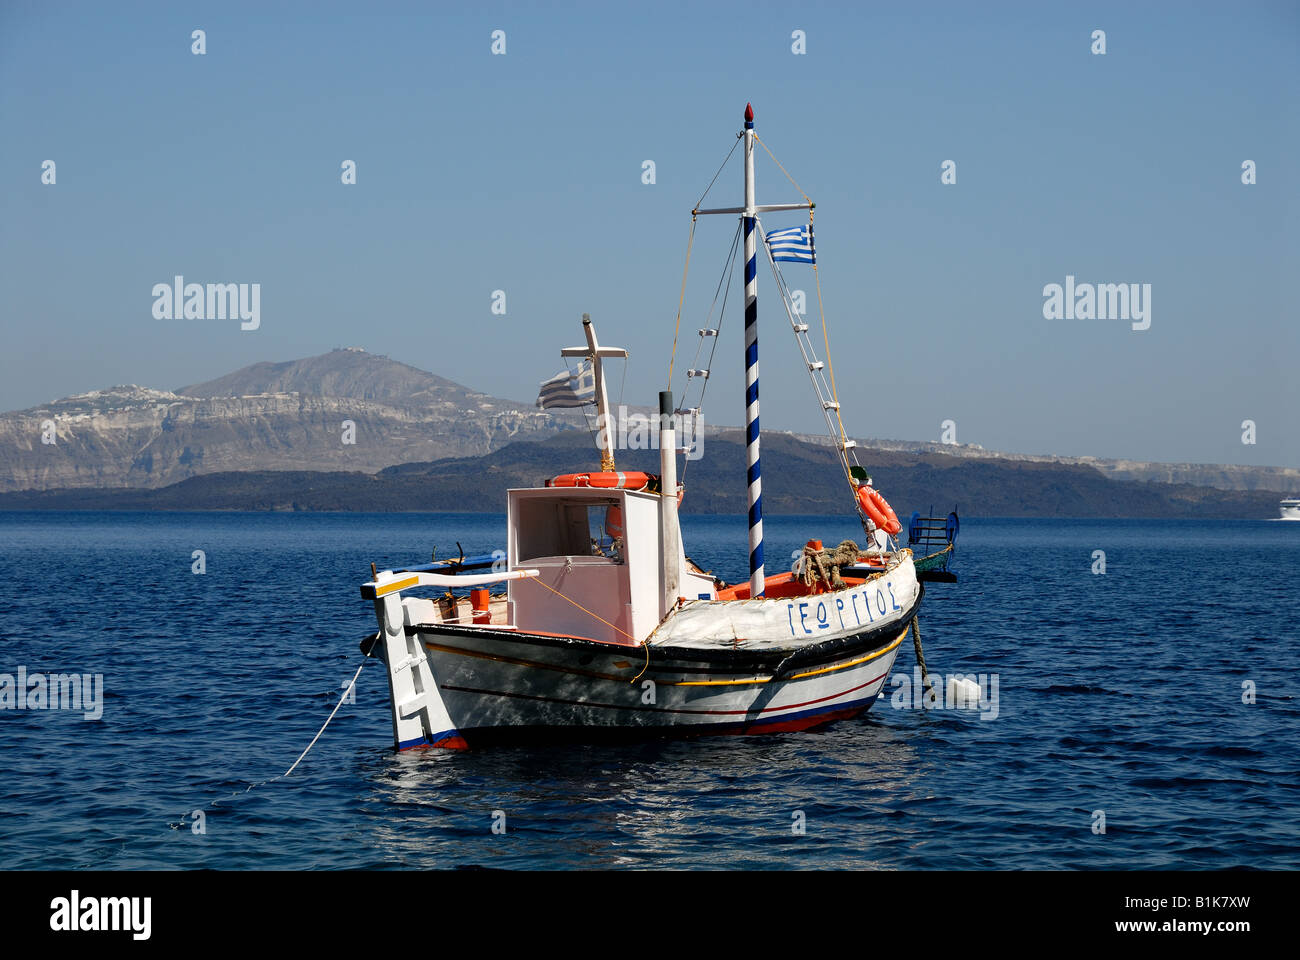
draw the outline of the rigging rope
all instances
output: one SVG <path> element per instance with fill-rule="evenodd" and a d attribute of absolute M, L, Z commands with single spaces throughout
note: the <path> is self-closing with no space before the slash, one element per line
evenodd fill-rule
<path fill-rule="evenodd" d="M 775 157 L 756 131 L 754 137 L 763 147 L 773 161 L 787 177 L 797 190 L 810 205 L 812 203 L 811 199 L 802 189 L 794 179 L 783 166 Z"/>
<path fill-rule="evenodd" d="M 850 489 L 855 493 L 853 500 L 855 510 L 864 523 L 864 531 L 870 536 L 872 531 L 866 528 L 865 514 L 856 494 L 849 458 L 851 449 L 845 436 L 837 399 L 834 399 L 834 391 L 823 376 L 821 387 L 817 381 L 816 368 L 810 363 L 808 369 L 820 401 L 825 401 L 823 386 L 831 391 L 833 399 L 833 407 L 823 402 L 823 414 L 830 439 L 836 445 L 836 425 L 831 422 L 829 411 L 834 408 L 840 435 L 836 455 Z M 817 359 L 811 341 L 807 339 L 808 323 L 796 324 L 792 295 L 764 234 L 764 249 L 789 320 L 795 326 L 796 340 L 804 354 L 805 361 Z M 827 353 L 827 363 L 829 363 L 829 345 L 824 313 L 821 309 L 821 317 Z M 857 455 L 853 452 L 852 459 L 857 466 Z M 819 291 L 819 310 L 822 308 Z"/>
<path fill-rule="evenodd" d="M 823 339 L 831 392 L 831 398 L 835 405 L 835 417 L 839 432 L 840 460 L 846 472 L 846 478 L 853 488 L 853 479 L 849 461 L 851 456 L 854 466 L 860 466 L 856 451 L 850 455 L 847 435 L 843 423 L 829 342 L 828 330 L 820 284 L 820 276 L 817 263 L 812 264 L 818 301 L 819 316 L 823 332 Z M 772 160 L 809 205 L 809 222 L 810 232 L 813 225 L 814 214 L 813 203 L 811 199 L 775 156 L 759 135 L 755 132 L 754 136 Z M 858 514 L 862 517 L 862 510 L 858 505 Z"/>
<path fill-rule="evenodd" d="M 688 242 L 688 247 L 684 264 L 683 277 L 680 294 L 673 343 L 668 372 L 668 389 L 671 390 L 672 375 L 680 328 L 680 324 L 692 248 L 694 235 L 698 217 L 693 214 Z"/>
<path fill-rule="evenodd" d="M 591 412 L 591 406 L 597 404 L 593 399 L 590 404 L 584 403 L 580 408 L 586 424 L 596 446 L 602 450 L 602 457 L 604 452 L 601 446 L 598 429 L 598 423 L 593 423 Z M 572 370 L 569 370 L 571 377 L 576 376 Z M 579 371 L 581 368 L 581 361 L 579 364 Z M 568 365 L 566 361 L 566 369 L 568 369 Z"/>
<path fill-rule="evenodd" d="M 818 301 L 819 315 L 823 332 L 826 360 L 828 367 L 832 398 L 836 405 L 835 409 L 836 419 L 839 429 L 841 445 L 847 455 L 847 439 L 842 419 L 834 373 L 833 362 L 829 345 L 828 330 L 824 309 L 817 263 L 812 264 Z M 810 232 L 813 224 L 813 212 L 810 208 L 809 215 Z M 856 452 L 853 456 L 855 465 L 858 465 Z M 847 456 L 843 459 L 847 467 Z M 851 471 L 848 478 L 852 481 Z"/>
<path fill-rule="evenodd" d="M 817 265 L 814 261 L 812 265 L 814 275 L 827 364 L 829 375 L 832 399 L 836 405 L 835 410 L 837 424 L 839 428 L 841 447 L 844 453 L 841 459 L 846 468 L 846 477 L 851 481 L 851 473 L 847 472 L 847 451 L 844 447 L 847 437 L 842 420 L 829 345 L 828 332 L 820 286 L 820 279 Z M 769 156 L 796 189 L 810 205 L 809 210 L 809 220 L 810 232 L 813 225 L 814 213 L 811 199 L 784 167 L 755 131 L 754 137 L 763 147 Z M 857 465 L 857 458 L 855 453 L 853 459 Z"/>
<path fill-rule="evenodd" d="M 718 169 L 710 183 L 695 205 L 695 209 L 693 213 L 697 210 L 710 191 L 743 138 L 743 133 L 738 133 L 736 140 L 723 162 Z"/>
<path fill-rule="evenodd" d="M 559 591 L 537 578 L 530 577 L 519 581 L 536 583 L 577 607 L 584 612 L 605 624 L 643 648 L 645 656 L 645 662 L 641 670 L 628 683 L 633 683 L 643 675 L 649 666 L 649 645 L 647 640 L 639 641 L 633 636 Z"/>
<path fill-rule="evenodd" d="M 644 641 L 638 641 L 634 636 L 618 627 L 614 624 L 588 609 L 581 604 L 565 595 L 540 579 L 532 577 L 526 577 L 519 582 L 531 582 L 536 583 L 577 607 L 585 613 L 600 621 L 637 644 L 644 645 Z"/>
<path fill-rule="evenodd" d="M 829 344 L 829 341 L 820 285 L 817 263 L 812 263 L 818 299 L 819 312 L 823 333 L 832 397 L 836 405 L 836 419 L 839 427 L 841 444 L 848 439 L 842 421 Z M 769 156 L 796 189 L 810 205 L 809 212 L 809 221 L 810 231 L 813 225 L 814 212 L 811 199 L 788 172 L 756 132 L 753 136 L 763 147 Z M 858 460 L 854 454 L 855 465 Z"/>
<path fill-rule="evenodd" d="M 719 311 L 715 337 L 713 336 L 709 359 L 705 369 L 711 371 L 726 311 L 726 307 L 734 275 L 741 234 L 742 224 L 738 222 L 732 245 L 707 316 L 705 322 L 707 329 L 718 306 L 718 295 L 722 294 L 722 303 Z M 706 376 L 701 387 L 698 405 L 702 412 L 704 398 L 707 391 L 710 377 Z M 678 407 L 679 411 L 688 408 L 689 404 L 687 397 L 689 385 Z M 678 481 L 683 483 L 690 460 L 686 459 Z M 702 350 L 702 342 L 697 348 L 696 360 Z M 725 291 L 723 285 L 724 279 L 726 284 Z"/>
<path fill-rule="evenodd" d="M 736 134 L 736 141 L 728 151 L 713 178 L 695 203 L 695 207 L 690 212 L 690 237 L 686 243 L 686 263 L 681 269 L 681 297 L 677 298 L 677 322 L 672 334 L 672 354 L 668 356 L 668 389 L 672 390 L 672 363 L 677 357 L 677 334 L 681 334 L 681 307 L 686 301 L 686 275 L 690 270 L 690 249 L 695 243 L 695 221 L 699 220 L 699 204 L 703 203 L 728 164 L 745 134 Z"/>
<path fill-rule="evenodd" d="M 838 431 L 839 459 L 850 487 L 854 490 L 854 480 L 849 461 L 851 457 L 854 466 L 861 466 L 855 449 L 850 453 L 849 441 L 843 422 L 829 343 L 828 325 L 826 321 L 823 298 L 820 286 L 820 276 L 817 263 L 812 264 L 818 301 L 819 317 L 821 323 L 831 397 L 834 405 L 835 420 Z M 681 314 L 683 309 L 686 283 L 686 269 L 688 269 L 699 208 L 726 166 L 744 134 L 738 136 L 736 142 L 692 211 L 692 222 L 674 337 L 672 354 L 669 366 L 669 389 L 680 331 Z M 809 196 L 775 156 L 756 131 L 753 137 L 763 148 L 770 158 L 809 205 L 809 226 L 811 231 L 814 218 L 814 204 Z M 769 260 L 778 279 L 778 286 L 781 290 L 783 299 L 787 298 L 788 290 L 768 250 Z M 853 503 L 861 519 L 864 515 L 855 495 Z M 707 385 L 707 377 L 701 389 L 700 400 L 701 408 Z M 716 336 L 710 355 L 709 369 L 711 369 L 717 338 Z M 728 266 L 724 266 L 724 277 L 727 276 L 731 258 L 735 252 L 735 240 Z M 679 411 L 687 406 L 684 392 L 683 403 L 678 407 Z M 696 351 L 697 361 L 702 348 L 702 344 Z M 718 291 L 715 291 L 714 307 L 717 303 Z M 689 461 L 683 467 L 682 474 L 683 478 Z M 714 309 L 711 305 L 709 316 L 711 320 Z M 725 313 L 726 296 L 722 306 Z M 729 296 L 730 286 L 729 282 L 726 290 Z M 719 318 L 719 331 L 722 324 Z M 722 283 L 720 279 L 719 290 Z"/>

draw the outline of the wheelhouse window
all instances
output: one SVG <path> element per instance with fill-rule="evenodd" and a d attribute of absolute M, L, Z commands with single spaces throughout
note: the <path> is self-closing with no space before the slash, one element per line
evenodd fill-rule
<path fill-rule="evenodd" d="M 530 498 L 519 502 L 517 530 L 519 556 L 515 563 L 520 564 L 547 557 L 570 556 L 604 557 L 614 562 L 621 562 L 623 555 L 623 526 L 618 499 L 577 500 Z"/>

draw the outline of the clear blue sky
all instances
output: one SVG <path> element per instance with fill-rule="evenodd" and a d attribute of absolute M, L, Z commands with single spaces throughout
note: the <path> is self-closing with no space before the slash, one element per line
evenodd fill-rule
<path fill-rule="evenodd" d="M 759 133 L 817 203 L 819 261 L 847 427 L 856 435 L 938 440 L 942 419 L 956 420 L 959 440 L 1010 451 L 1293 466 L 1300 462 L 1300 335 L 1297 331 L 1300 14 L 1296 3 L 794 4 L 783 3 L 493 4 L 4 4 L 0 5 L 0 300 L 4 329 L 0 408 L 15 409 L 126 381 L 173 389 L 261 360 L 286 360 L 357 344 L 496 395 L 530 400 L 590 311 L 604 340 L 632 349 L 625 400 L 652 405 L 664 382 L 691 208 L 733 141 L 746 100 L 753 100 Z M 821 420 L 769 278 L 761 276 L 763 424 L 770 429 L 817 430 Z M 195 282 L 260 282 L 262 329 L 243 333 L 233 321 L 153 319 L 151 287 L 180 273 Z M 1042 287 L 1070 274 L 1082 281 L 1151 283 L 1152 326 L 1142 333 L 1120 320 L 1044 320 Z M 688 357 L 735 224 L 717 216 L 698 231 L 685 321 Z M 743 420 L 741 318 L 734 309 L 726 320 L 705 415 L 713 423 Z M 759 202 L 799 199 L 760 150 Z M 741 172 L 734 162 L 709 199 L 737 203 Z M 790 284 L 812 290 L 809 268 L 789 265 Z M 358 185 L 340 184 L 341 161 L 357 161 Z M 507 316 L 491 315 L 492 290 L 507 291 Z M 506 30 L 507 55 L 490 55 L 492 30 Z M 1092 30 L 1106 30 L 1107 55 L 1090 54 Z M 206 30 L 207 55 L 190 54 L 193 29 Z M 1257 421 L 1258 444 L 1241 444 L 1242 420 Z M 941 162 L 957 162 L 957 185 L 940 184 Z M 57 185 L 40 184 L 44 160 L 57 161 Z M 806 31 L 807 55 L 790 52 L 794 29 Z M 1257 163 L 1257 185 L 1240 183 L 1245 159 Z M 640 182 L 645 159 L 656 161 L 657 183 Z"/>

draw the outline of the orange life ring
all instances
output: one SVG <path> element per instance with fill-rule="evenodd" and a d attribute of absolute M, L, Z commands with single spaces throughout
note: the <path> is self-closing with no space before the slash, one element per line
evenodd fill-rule
<path fill-rule="evenodd" d="M 895 513 L 880 492 L 873 487 L 864 484 L 858 488 L 858 497 L 859 503 L 863 510 L 878 527 L 885 530 L 889 535 L 896 535 L 901 532 L 902 526 Z"/>
<path fill-rule="evenodd" d="M 644 488 L 654 477 L 643 472 L 594 472 L 586 473 L 561 475 L 548 480 L 545 486 L 552 487 L 579 487 L 612 488 L 639 490 Z"/>
<path fill-rule="evenodd" d="M 625 532 L 622 509 L 616 504 L 612 504 L 606 509 L 605 518 L 605 533 L 612 539 L 624 538 Z M 684 490 L 679 490 L 677 500 L 679 508 L 684 495 Z"/>
<path fill-rule="evenodd" d="M 605 516 L 605 532 L 612 539 L 621 539 L 625 534 L 622 511 L 616 503 L 607 508 Z"/>

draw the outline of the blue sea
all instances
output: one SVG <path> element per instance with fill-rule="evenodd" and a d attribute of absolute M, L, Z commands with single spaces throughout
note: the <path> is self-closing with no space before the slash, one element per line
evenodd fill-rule
<path fill-rule="evenodd" d="M 354 693 L 292 776 L 279 778 L 313 738 L 362 661 L 357 643 L 374 629 L 372 610 L 357 591 L 373 560 L 380 568 L 426 562 L 432 554 L 488 552 L 503 545 L 503 517 L 459 514 L 0 513 L 0 672 L 102 674 L 102 717 L 64 710 L 0 710 L 0 862 L 7 868 L 574 868 L 1195 869 L 1300 867 L 1299 523 L 968 519 L 958 540 L 958 584 L 929 586 L 920 620 L 930 672 L 997 678 L 996 709 L 929 709 L 906 701 L 901 682 L 863 716 L 812 732 L 633 744 L 393 752 L 383 666 L 367 660 Z M 687 551 L 702 565 L 732 581 L 746 578 L 744 518 L 686 516 Z M 856 532 L 844 518 L 772 517 L 766 519 L 768 569 L 777 569 L 809 537 L 832 544 Z M 904 648 L 894 676 L 911 680 L 914 656 Z"/>

